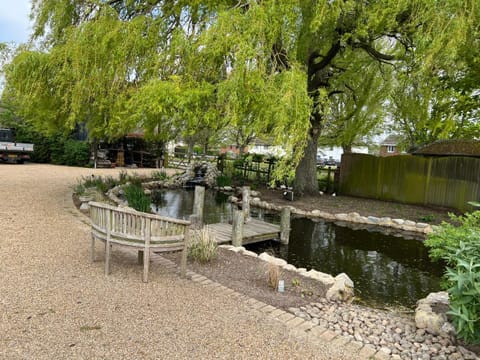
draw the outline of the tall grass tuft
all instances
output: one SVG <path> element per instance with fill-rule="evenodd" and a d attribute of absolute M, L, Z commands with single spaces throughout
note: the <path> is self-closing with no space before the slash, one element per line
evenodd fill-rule
<path fill-rule="evenodd" d="M 151 208 L 150 206 L 151 202 L 150 197 L 146 195 L 141 185 L 135 184 L 130 184 L 124 187 L 124 193 L 130 207 L 131 207 L 138 211 L 145 212 L 150 212 Z"/>
<path fill-rule="evenodd" d="M 266 272 L 268 286 L 275 290 L 277 289 L 278 283 L 281 277 L 281 273 L 280 268 L 279 266 L 271 263 L 269 263 L 265 266 L 267 267 Z"/>
<path fill-rule="evenodd" d="M 188 254 L 189 258 L 204 264 L 213 260 L 217 257 L 218 253 L 218 248 L 214 236 L 210 234 L 207 226 L 205 228 L 199 231 L 195 232 L 191 240 L 189 247 Z"/>

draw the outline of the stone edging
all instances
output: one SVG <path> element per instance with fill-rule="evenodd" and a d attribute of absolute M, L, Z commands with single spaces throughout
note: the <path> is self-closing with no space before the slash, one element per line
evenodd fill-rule
<path fill-rule="evenodd" d="M 425 223 L 402 219 L 393 219 L 389 217 L 385 217 L 363 216 L 356 212 L 346 213 L 337 213 L 335 214 L 319 210 L 306 211 L 289 206 L 292 214 L 298 215 L 303 217 L 312 218 L 319 218 L 332 221 L 338 221 L 359 224 L 363 224 L 371 226 L 378 226 L 391 228 L 402 231 L 419 233 L 424 234 L 428 234 L 432 232 L 434 228 L 432 225 Z M 283 207 L 263 201 L 259 196 L 252 196 L 250 203 L 253 206 L 269 210 L 280 211 Z M 236 202 L 239 200 L 233 197 L 232 198 L 232 202 Z"/>
<path fill-rule="evenodd" d="M 304 268 L 297 268 L 283 259 L 272 256 L 265 252 L 258 255 L 254 252 L 247 250 L 243 246 L 237 247 L 230 245 L 221 245 L 218 247 L 228 250 L 247 256 L 254 257 L 266 262 L 280 267 L 285 270 L 295 272 L 304 277 L 312 279 L 319 282 L 327 288 L 326 298 L 331 301 L 337 301 L 352 302 L 354 295 L 354 283 L 345 273 L 341 273 L 334 277 L 332 275 L 312 269 L 308 271 Z"/>

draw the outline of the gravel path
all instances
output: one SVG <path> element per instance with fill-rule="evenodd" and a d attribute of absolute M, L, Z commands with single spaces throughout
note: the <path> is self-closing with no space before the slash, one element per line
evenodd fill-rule
<path fill-rule="evenodd" d="M 89 228 L 75 210 L 70 197 L 72 187 L 81 175 L 116 175 L 117 169 L 86 169 L 34 164 L 18 165 L 0 165 L 0 359 L 186 359 L 244 359 L 248 358 L 269 359 L 350 359 L 353 355 L 331 344 L 301 342 L 281 323 L 263 316 L 232 296 L 219 294 L 193 281 L 181 279 L 173 270 L 155 264 L 151 266 L 150 281 L 147 285 L 141 282 L 141 270 L 134 257 L 115 248 L 112 255 L 112 274 L 108 277 L 103 276 L 103 261 L 91 263 L 89 259 Z M 149 170 L 136 170 L 141 174 Z"/>

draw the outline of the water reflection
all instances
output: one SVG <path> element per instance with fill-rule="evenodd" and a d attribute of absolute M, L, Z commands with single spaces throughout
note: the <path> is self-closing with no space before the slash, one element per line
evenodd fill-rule
<path fill-rule="evenodd" d="M 431 262 L 428 257 L 428 252 L 421 241 L 415 240 L 408 240 L 379 232 L 364 230 L 354 230 L 322 221 L 316 222 L 304 218 L 292 220 L 292 229 L 289 245 L 275 249 L 277 254 L 296 266 L 310 268 L 335 275 L 342 272 L 347 273 L 355 283 L 356 294 L 363 300 L 373 305 L 398 305 L 410 307 L 414 306 L 416 301 L 431 292 L 439 290 L 439 279 L 442 273 L 442 266 Z"/>
<path fill-rule="evenodd" d="M 151 206 L 153 211 L 160 215 L 172 217 L 180 219 L 188 219 L 193 210 L 194 198 L 194 191 L 181 189 L 179 190 L 156 190 L 151 200 L 155 202 Z M 232 218 L 232 206 L 228 201 L 228 195 L 219 192 L 209 191 L 205 191 L 204 220 L 205 224 L 224 222 L 229 222 Z"/>
<path fill-rule="evenodd" d="M 439 279 L 442 273 L 442 265 L 430 263 L 427 250 L 419 240 L 407 240 L 398 236 L 386 235 L 380 232 L 364 230 L 355 230 L 323 221 L 314 221 L 302 218 L 292 218 L 290 241 L 288 246 L 282 246 L 275 242 L 264 243 L 249 246 L 249 249 L 259 252 L 267 249 L 298 267 L 311 268 L 334 275 L 343 272 L 347 273 L 355 283 L 356 294 L 367 303 L 380 306 L 391 305 L 414 306 L 416 301 L 431 292 L 439 290 Z M 193 210 L 194 192 L 185 190 L 162 190 L 156 197 L 156 204 L 152 204 L 152 208 L 159 214 L 186 220 Z M 227 201 L 228 195 L 208 190 L 205 195 L 205 206 L 204 211 L 205 223 L 230 222 L 232 217 L 232 205 Z M 278 217 L 252 208 L 252 216 L 261 218 L 268 222 L 279 223 Z"/>

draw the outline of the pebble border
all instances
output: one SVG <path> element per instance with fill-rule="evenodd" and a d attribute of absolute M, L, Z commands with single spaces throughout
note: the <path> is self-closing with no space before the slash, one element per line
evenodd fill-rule
<path fill-rule="evenodd" d="M 192 271 L 187 270 L 186 274 L 187 278 L 220 294 L 230 296 L 243 303 L 257 314 L 279 322 L 285 325 L 290 334 L 300 341 L 310 342 L 317 345 L 321 345 L 327 343 L 335 347 L 341 347 L 345 348 L 347 353 L 357 353 L 357 359 L 361 360 L 374 359 L 378 360 L 389 359 L 400 359 L 400 357 L 391 356 L 380 350 L 376 351 L 373 347 L 340 335 L 320 325 L 317 325 L 311 321 L 306 320 L 291 313 L 249 297 L 234 290 L 211 280 L 204 276 Z M 167 269 L 179 271 L 176 263 L 158 254 L 152 255 L 152 262 L 161 265 Z"/>
<path fill-rule="evenodd" d="M 378 351 L 373 345 L 362 342 L 350 337 L 339 334 L 323 325 L 265 303 L 238 292 L 193 271 L 187 270 L 186 275 L 188 279 L 203 286 L 208 287 L 212 290 L 224 295 L 232 297 L 242 302 L 256 314 L 262 317 L 265 316 L 269 319 L 282 323 L 296 340 L 300 342 L 308 342 L 317 345 L 321 345 L 327 343 L 334 347 L 341 347 L 345 349 L 346 353 L 355 354 L 355 359 L 364 360 L 370 359 L 379 360 L 400 360 L 403 358 L 398 354 L 392 354 L 388 347 L 381 347 Z M 152 255 L 152 262 L 160 265 L 170 270 L 180 273 L 177 264 L 159 254 Z M 478 357 L 466 349 L 462 348 L 463 359 L 478 359 Z"/>

